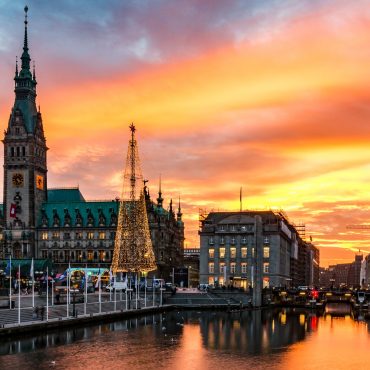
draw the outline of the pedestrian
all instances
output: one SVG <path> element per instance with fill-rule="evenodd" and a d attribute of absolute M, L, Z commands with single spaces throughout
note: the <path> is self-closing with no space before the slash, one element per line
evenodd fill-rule
<path fill-rule="evenodd" d="M 39 308 L 37 305 L 35 309 L 36 318 L 40 317 L 39 316 Z"/>
<path fill-rule="evenodd" d="M 41 321 L 43 321 L 44 317 L 44 313 L 45 309 L 44 306 L 42 306 L 40 312 L 41 317 Z"/>

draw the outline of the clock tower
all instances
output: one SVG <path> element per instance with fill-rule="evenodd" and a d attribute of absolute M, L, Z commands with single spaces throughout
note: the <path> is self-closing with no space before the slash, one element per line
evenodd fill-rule
<path fill-rule="evenodd" d="M 4 145 L 4 231 L 5 252 L 7 255 L 11 254 L 13 258 L 29 258 L 35 256 L 35 230 L 42 203 L 47 200 L 47 147 L 43 128 L 41 112 L 36 107 L 36 78 L 34 64 L 32 73 L 30 66 L 31 59 L 29 54 L 27 28 L 28 24 L 27 16 L 28 8 L 26 5 L 25 9 L 25 24 L 23 52 L 21 58 L 21 66 L 19 72 L 18 61 L 16 61 L 15 74 L 15 100 L 3 141 Z"/>

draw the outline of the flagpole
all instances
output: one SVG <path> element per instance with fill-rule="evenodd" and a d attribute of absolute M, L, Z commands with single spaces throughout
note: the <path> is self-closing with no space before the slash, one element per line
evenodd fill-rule
<path fill-rule="evenodd" d="M 19 263 L 18 274 L 18 324 L 22 323 L 21 322 L 21 294 L 20 277 L 20 265 Z"/>
<path fill-rule="evenodd" d="M 127 273 L 126 271 L 126 275 L 125 279 L 126 283 L 125 296 L 125 300 L 126 312 L 128 309 L 128 292 L 127 294 L 128 290 L 128 280 Z"/>
<path fill-rule="evenodd" d="M 11 254 L 10 257 L 10 268 L 9 272 L 10 276 L 9 285 L 10 283 L 9 290 L 9 298 L 10 310 L 12 307 L 12 293 L 11 295 L 12 289 L 12 265 L 11 261 L 12 263 Z"/>
<path fill-rule="evenodd" d="M 31 273 L 32 281 L 32 307 L 34 308 L 35 306 L 34 297 L 35 299 L 34 294 L 34 260 L 32 257 L 32 275 Z"/>
<path fill-rule="evenodd" d="M 99 313 L 101 313 L 101 273 L 98 278 L 99 280 L 99 287 L 98 285 L 99 293 Z"/>
<path fill-rule="evenodd" d="M 88 314 L 87 313 L 87 286 L 88 282 L 87 281 L 88 277 L 87 272 L 87 265 L 86 263 L 85 272 L 85 291 L 84 308 L 84 315 Z"/>
<path fill-rule="evenodd" d="M 47 265 L 46 284 L 47 282 L 46 287 L 46 306 L 47 304 L 46 313 L 46 321 L 48 321 L 49 306 L 49 302 L 48 285 L 48 276 L 49 278 L 48 271 L 48 267 Z"/>
<path fill-rule="evenodd" d="M 69 278 L 70 270 L 70 263 L 69 266 L 67 270 L 67 284 L 66 301 L 67 302 L 66 309 L 67 311 L 66 314 L 67 319 L 69 316 L 69 282 L 70 276 Z"/>
<path fill-rule="evenodd" d="M 117 308 L 116 293 L 116 289 L 114 289 L 114 310 L 115 312 Z M 114 280 L 114 284 L 116 281 L 116 275 L 117 277 L 116 273 L 113 278 Z"/>
<path fill-rule="evenodd" d="M 155 276 L 154 276 L 152 281 L 152 285 L 153 289 L 152 288 L 153 294 L 153 308 L 155 305 L 155 283 L 154 285 L 155 280 Z"/>
<path fill-rule="evenodd" d="M 145 303 L 144 304 L 146 308 L 147 305 L 147 285 L 146 287 L 147 283 L 147 278 L 145 274 L 144 287 L 144 299 Z"/>

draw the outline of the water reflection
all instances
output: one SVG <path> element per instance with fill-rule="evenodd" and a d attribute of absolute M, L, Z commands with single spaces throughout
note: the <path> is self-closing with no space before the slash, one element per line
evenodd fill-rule
<path fill-rule="evenodd" d="M 17 369 L 24 367 L 41 369 L 56 365 L 58 369 L 95 368 L 160 368 L 189 368 L 196 369 L 213 367 L 217 369 L 223 367 L 252 366 L 257 369 L 272 368 L 298 368 L 305 352 L 314 350 L 317 357 L 317 343 L 321 346 L 333 347 L 333 342 L 339 348 L 343 347 L 349 354 L 349 362 L 351 350 L 356 351 L 357 358 L 363 358 L 358 349 L 359 343 L 366 348 L 365 355 L 370 344 L 369 325 L 357 322 L 348 317 L 339 319 L 330 316 L 318 317 L 313 311 L 277 310 L 248 311 L 231 313 L 217 312 L 176 311 L 165 314 L 148 316 L 106 324 L 63 330 L 43 335 L 4 342 L 0 344 L 0 368 Z M 321 365 L 325 359 L 324 355 L 315 360 Z M 341 368 L 342 362 L 333 367 L 330 363 L 330 368 Z M 354 339 L 351 344 L 347 339 L 352 336 Z M 298 359 L 295 353 L 301 353 Z M 328 348 L 324 353 L 331 353 Z"/>

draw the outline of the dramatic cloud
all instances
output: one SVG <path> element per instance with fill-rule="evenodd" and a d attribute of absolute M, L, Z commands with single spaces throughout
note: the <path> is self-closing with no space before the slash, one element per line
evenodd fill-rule
<path fill-rule="evenodd" d="M 36 59 L 38 86 L 38 101 L 41 105 L 49 148 L 49 186 L 79 186 L 87 199 L 113 199 L 121 193 L 122 174 L 128 138 L 128 125 L 133 121 L 137 124 L 143 170 L 149 182 L 152 197 L 156 199 L 159 174 L 162 174 L 165 202 L 181 199 L 186 227 L 187 247 L 199 244 L 197 233 L 199 209 L 239 209 L 239 188 L 243 185 L 244 207 L 257 209 L 284 208 L 293 222 L 306 222 L 307 232 L 321 249 L 322 265 L 352 260 L 355 251 L 369 252 L 370 233 L 347 229 L 346 225 L 369 223 L 370 111 L 370 1 L 322 0 L 305 0 L 294 2 L 286 0 L 217 1 L 78 1 L 34 1 L 29 2 L 29 32 L 31 57 Z M 20 55 L 23 40 L 22 7 L 20 3 L 0 0 L 0 66 L 3 77 L 0 81 L 0 117 L 5 129 L 13 99 L 13 80 L 15 55 Z"/>

